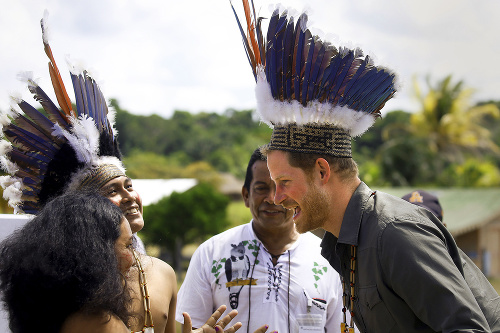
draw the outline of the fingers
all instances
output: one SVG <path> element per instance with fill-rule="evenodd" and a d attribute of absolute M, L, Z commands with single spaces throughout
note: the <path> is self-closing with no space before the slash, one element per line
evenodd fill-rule
<path fill-rule="evenodd" d="M 217 323 L 217 325 L 219 325 L 223 328 L 225 328 L 233 319 L 238 313 L 238 311 L 237 310 L 233 310 L 226 315 L 226 316 Z"/>
<path fill-rule="evenodd" d="M 211 316 L 207 321 L 205 325 L 207 325 L 211 327 L 214 327 L 219 319 L 225 311 L 226 310 L 226 306 L 225 305 L 221 305 Z M 182 332 L 185 333 L 187 332 Z"/>
<path fill-rule="evenodd" d="M 182 314 L 184 318 L 184 323 L 182 327 L 182 333 L 191 333 L 192 327 L 192 322 L 190 317 L 188 313 L 186 312 L 182 313 Z"/>
<path fill-rule="evenodd" d="M 256 333 L 262 333 L 266 332 L 269 326 L 268 325 L 264 325 L 262 326 L 253 332 Z M 273 331 L 275 332 L 271 332 L 273 333 L 277 333 L 277 331 Z"/>
<path fill-rule="evenodd" d="M 238 329 L 242 327 L 242 323 L 240 322 L 238 322 L 232 326 L 224 331 L 224 333 L 233 333 L 237 331 Z"/>

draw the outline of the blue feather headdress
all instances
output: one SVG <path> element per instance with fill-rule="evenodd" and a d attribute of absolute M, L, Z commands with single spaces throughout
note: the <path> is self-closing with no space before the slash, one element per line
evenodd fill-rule
<path fill-rule="evenodd" d="M 360 49 L 338 48 L 312 34 L 307 27 L 307 16 L 304 12 L 295 22 L 293 17 L 289 17 L 287 11 L 280 12 L 278 8 L 273 12 L 265 39 L 261 26 L 263 18 L 256 18 L 253 1 L 243 0 L 247 28 L 245 32 L 232 5 L 241 34 L 248 59 L 253 71 L 256 82 L 257 111 L 261 120 L 274 129 L 269 148 L 274 149 L 311 153 L 324 153 L 339 157 L 351 157 L 351 138 L 360 135 L 372 126 L 386 102 L 396 93 L 395 74 L 385 68 L 375 66 L 369 56 L 365 57 Z"/>
<path fill-rule="evenodd" d="M 47 39 L 45 22 L 42 18 L 41 23 L 44 47 L 49 60 L 49 70 L 52 83 L 60 109 L 55 104 L 30 76 L 25 77 L 30 91 L 43 108 L 40 112 L 24 100 L 14 99 L 20 110 L 12 108 L 10 112 L 1 116 L 3 138 L 0 142 L 0 165 L 10 176 L 1 176 L 0 183 L 4 190 L 4 197 L 14 209 L 16 213 L 36 214 L 50 199 L 67 191 L 78 189 L 98 189 L 109 180 L 126 174 L 121 161 L 121 156 L 114 127 L 114 114 L 108 110 L 105 99 L 95 80 L 91 78 L 87 72 L 72 69 L 71 76 L 76 99 L 76 113 L 74 110 L 55 62 Z"/>

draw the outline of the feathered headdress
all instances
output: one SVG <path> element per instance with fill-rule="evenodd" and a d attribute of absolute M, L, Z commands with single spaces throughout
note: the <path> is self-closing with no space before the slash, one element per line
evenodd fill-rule
<path fill-rule="evenodd" d="M 246 23 L 246 34 L 231 3 L 242 36 L 244 45 L 256 82 L 257 111 L 262 121 L 274 129 L 269 148 L 294 152 L 317 153 L 343 157 L 351 157 L 351 137 L 359 136 L 372 126 L 386 102 L 395 95 L 395 75 L 388 70 L 374 65 L 370 57 L 365 57 L 359 48 L 353 50 L 343 47 L 338 48 L 312 34 L 307 27 L 307 14 L 301 14 L 295 23 L 293 17 L 288 17 L 287 11 L 280 12 L 277 8 L 270 19 L 266 39 L 261 27 L 263 17 L 256 18 L 253 1 L 243 0 Z"/>
<path fill-rule="evenodd" d="M 108 111 L 105 99 L 97 84 L 86 71 L 77 72 L 74 68 L 70 72 L 76 99 L 76 112 L 74 111 L 50 48 L 47 38 L 45 19 L 41 19 L 41 23 L 44 48 L 49 60 L 49 72 L 60 110 L 30 76 L 25 77 L 30 91 L 43 108 L 40 112 L 22 99 L 14 100 L 23 113 L 12 108 L 10 113 L 2 115 L 2 131 L 5 139 L 1 141 L 0 165 L 10 176 L 1 176 L 0 183 L 4 190 L 4 197 L 17 212 L 35 214 L 52 198 L 69 190 L 82 189 L 98 189 L 110 179 L 125 175 L 114 127 L 114 114 Z"/>

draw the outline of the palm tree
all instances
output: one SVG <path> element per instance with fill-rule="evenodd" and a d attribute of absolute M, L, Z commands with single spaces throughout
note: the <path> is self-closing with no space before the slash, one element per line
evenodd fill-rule
<path fill-rule="evenodd" d="M 388 181 L 394 186 L 410 186 L 426 184 L 435 184 L 439 175 L 451 166 L 462 164 L 470 155 L 483 160 L 484 153 L 492 153 L 499 156 L 500 148 L 494 143 L 490 130 L 483 125 L 485 119 L 490 120 L 500 117 L 500 109 L 493 103 L 487 103 L 480 105 L 472 106 L 470 100 L 474 91 L 470 89 L 464 89 L 462 80 L 454 84 L 450 75 L 433 85 L 427 77 L 427 90 L 425 94 L 416 80 L 414 84 L 415 88 L 415 94 L 421 104 L 421 109 L 403 121 L 389 123 L 382 129 L 382 139 L 384 143 L 379 151 L 381 169 L 384 179 Z"/>
<path fill-rule="evenodd" d="M 496 105 L 491 103 L 473 107 L 470 102 L 474 89 L 464 88 L 462 80 L 453 84 L 451 74 L 433 86 L 427 77 L 428 92 L 424 95 L 416 79 L 414 83 L 416 96 L 420 101 L 422 107 L 420 111 L 412 114 L 410 121 L 411 125 L 410 130 L 413 135 L 427 139 L 430 151 L 438 153 L 451 162 L 463 161 L 465 153 L 477 154 L 488 151 L 498 154 L 500 149 L 492 140 L 490 131 L 481 124 L 486 115 L 497 119 L 500 115 L 500 111 Z"/>

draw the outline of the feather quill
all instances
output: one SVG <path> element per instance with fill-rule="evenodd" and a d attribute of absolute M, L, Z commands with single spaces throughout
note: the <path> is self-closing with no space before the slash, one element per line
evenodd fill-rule
<path fill-rule="evenodd" d="M 69 115 L 74 115 L 72 108 L 71 102 L 67 93 L 59 71 L 53 56 L 50 46 L 48 42 L 48 38 L 46 30 L 46 24 L 48 13 L 46 10 L 44 16 L 40 23 L 41 25 L 44 48 L 46 54 L 50 60 L 49 65 L 49 71 L 52 82 L 57 99 L 60 106 L 64 113 L 63 117 L 67 120 Z"/>

